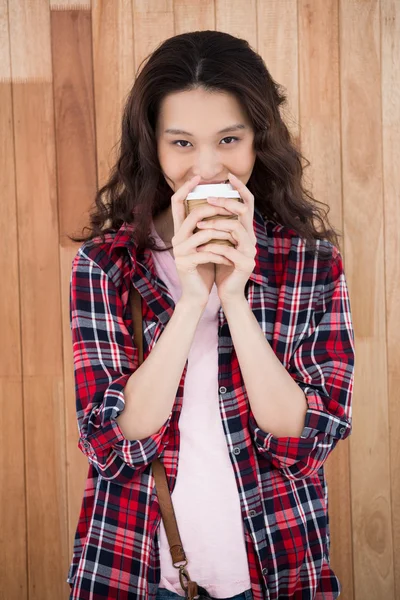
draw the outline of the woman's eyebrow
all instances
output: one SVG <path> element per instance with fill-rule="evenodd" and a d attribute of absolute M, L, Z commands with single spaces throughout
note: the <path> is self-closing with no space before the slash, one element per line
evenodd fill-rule
<path fill-rule="evenodd" d="M 216 135 L 224 133 L 229 132 L 246 129 L 246 125 L 238 123 L 240 124 L 235 124 L 227 127 L 219 131 Z M 173 135 L 180 134 L 181 134 L 193 137 L 193 134 L 190 133 L 180 129 L 168 128 L 170 129 L 166 129 L 164 133 L 175 134 Z"/>

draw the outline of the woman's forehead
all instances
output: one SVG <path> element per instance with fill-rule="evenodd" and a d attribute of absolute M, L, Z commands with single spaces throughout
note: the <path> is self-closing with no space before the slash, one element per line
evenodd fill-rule
<path fill-rule="evenodd" d="M 210 92 L 200 89 L 176 92 L 165 97 L 160 105 L 159 120 L 159 125 L 161 133 L 182 133 L 196 135 L 202 133 L 215 134 L 243 131 L 249 126 L 245 113 L 237 100 L 232 94 L 224 93 Z"/>

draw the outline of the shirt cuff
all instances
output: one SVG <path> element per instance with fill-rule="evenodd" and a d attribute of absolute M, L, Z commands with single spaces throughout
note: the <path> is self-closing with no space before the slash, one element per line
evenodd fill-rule
<path fill-rule="evenodd" d="M 123 390 L 131 374 L 126 374 L 111 384 L 104 395 L 103 402 L 94 407 L 89 416 L 85 417 L 86 426 L 80 428 L 81 434 L 78 446 L 96 468 L 101 476 L 106 479 L 113 479 L 121 483 L 129 481 L 138 471 L 143 469 L 161 455 L 169 441 L 169 432 L 172 410 L 167 420 L 157 432 L 140 440 L 128 440 L 122 432 L 116 419 L 122 411 L 125 405 Z"/>
<path fill-rule="evenodd" d="M 249 414 L 249 429 L 257 449 L 260 453 L 265 455 L 276 468 L 289 468 L 299 463 L 307 463 L 313 472 L 320 468 L 339 439 L 344 439 L 351 433 L 351 423 L 338 403 L 332 402 L 326 396 L 323 403 L 321 394 L 309 386 L 305 385 L 302 388 L 306 396 L 308 407 L 306 414 L 304 427 L 300 437 L 277 437 L 259 428 L 251 410 Z M 329 413 L 329 407 L 333 411 Z"/>

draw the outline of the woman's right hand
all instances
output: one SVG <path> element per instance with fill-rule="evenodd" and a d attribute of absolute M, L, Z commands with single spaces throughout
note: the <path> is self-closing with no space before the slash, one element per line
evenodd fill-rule
<path fill-rule="evenodd" d="M 203 230 L 193 233 L 199 221 L 207 217 L 218 215 L 232 216 L 231 212 L 222 207 L 207 205 L 197 207 L 186 216 L 184 202 L 187 196 L 198 184 L 201 176 L 197 176 L 188 181 L 175 192 L 171 198 L 171 208 L 174 225 L 174 235 L 171 241 L 176 265 L 182 288 L 182 294 L 181 299 L 200 306 L 205 307 L 208 301 L 209 295 L 215 279 L 215 264 L 226 264 L 232 267 L 232 263 L 222 256 L 211 252 L 198 252 L 197 247 L 217 238 L 228 240 L 235 244 L 237 243 L 230 233 L 218 230 Z"/>

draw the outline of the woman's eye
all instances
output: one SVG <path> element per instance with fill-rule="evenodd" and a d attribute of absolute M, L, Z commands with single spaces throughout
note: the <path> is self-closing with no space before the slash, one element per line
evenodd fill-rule
<path fill-rule="evenodd" d="M 178 144 L 184 143 L 182 144 L 189 144 L 191 143 L 186 140 L 177 140 L 171 143 L 174 145 L 178 145 L 177 146 L 183 148 L 189 147 L 187 146 L 182 146 Z M 239 138 L 233 136 L 229 136 L 224 138 L 220 141 L 229 140 L 239 141 Z M 230 143 L 222 144 L 225 145 L 232 145 L 232 142 L 228 142 Z"/>
<path fill-rule="evenodd" d="M 231 136 L 227 136 L 229 137 L 223 138 L 225 140 L 229 139 L 231 140 L 235 140 L 235 141 L 239 139 L 239 138 Z M 231 144 L 226 144 L 229 145 Z"/>
<path fill-rule="evenodd" d="M 177 145 L 182 142 L 185 143 L 190 143 L 185 140 L 178 140 L 171 143 L 174 145 Z M 186 146 L 178 146 L 181 147 L 188 147 Z"/>

